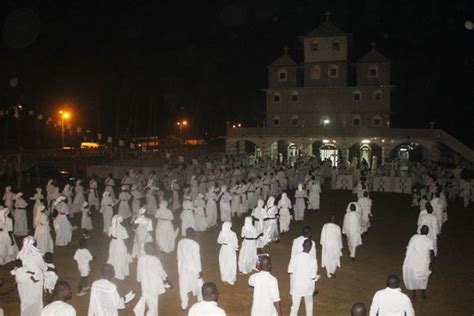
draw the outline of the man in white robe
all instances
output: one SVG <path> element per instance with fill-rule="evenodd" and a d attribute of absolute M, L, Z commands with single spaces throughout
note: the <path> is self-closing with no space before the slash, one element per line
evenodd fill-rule
<path fill-rule="evenodd" d="M 362 232 L 361 221 L 360 215 L 356 212 L 357 208 L 356 207 L 356 203 L 350 203 L 349 207 L 346 211 L 343 223 L 343 229 L 342 233 L 347 236 L 348 247 L 350 252 L 350 256 L 351 260 L 355 261 L 356 251 L 357 246 L 362 245 L 362 240 L 361 236 Z"/>
<path fill-rule="evenodd" d="M 181 307 L 184 311 L 188 306 L 188 300 L 189 302 L 188 293 L 190 292 L 195 296 L 197 296 L 197 300 L 201 302 L 202 298 L 201 287 L 203 283 L 202 270 L 199 244 L 194 240 L 195 236 L 195 232 L 192 228 L 188 228 L 186 232 L 186 238 L 181 239 L 178 244 L 177 249 L 178 270 L 179 280 L 179 288 L 181 304 Z"/>
<path fill-rule="evenodd" d="M 372 207 L 372 201 L 369 197 L 369 195 L 367 191 L 363 191 L 363 196 L 359 198 L 357 202 L 361 207 L 361 218 L 362 228 L 364 233 L 368 231 L 368 229 L 371 225 L 370 224 L 370 216 L 374 216 L 373 215 L 371 211 Z"/>
<path fill-rule="evenodd" d="M 92 285 L 89 305 L 88 316 L 118 316 L 118 310 L 124 309 L 126 304 L 135 298 L 135 294 L 131 291 L 123 297 L 120 297 L 115 284 L 111 282 L 115 274 L 113 266 L 109 264 L 105 264 L 102 266 L 101 273 L 103 278 L 98 280 L 94 281 Z"/>
<path fill-rule="evenodd" d="M 64 281 L 58 281 L 55 286 L 54 291 L 54 296 L 56 300 L 44 307 L 41 313 L 41 316 L 76 316 L 76 312 L 73 306 L 65 302 L 72 298 L 72 292 L 68 282 Z"/>
<path fill-rule="evenodd" d="M 314 258 L 309 253 L 312 247 L 313 241 L 307 238 L 303 243 L 303 251 L 297 254 L 291 258 L 288 269 L 288 273 L 292 276 L 290 279 L 290 293 L 292 297 L 292 304 L 290 314 L 290 316 L 297 316 L 302 297 L 304 297 L 306 313 L 307 316 L 313 316 L 313 294 L 315 290 L 315 283 L 317 280 L 317 264 Z"/>
<path fill-rule="evenodd" d="M 195 303 L 189 310 L 188 316 L 224 316 L 226 315 L 225 311 L 217 305 L 218 297 L 219 293 L 215 284 L 210 282 L 206 282 L 202 287 L 202 291 L 203 301 Z"/>
<path fill-rule="evenodd" d="M 278 284 L 278 280 L 273 276 L 271 274 L 272 265 L 270 257 L 264 255 L 260 260 L 260 267 L 261 271 L 250 276 L 248 282 L 249 286 L 254 287 L 253 295 L 253 299 L 251 312 L 250 316 L 282 316 Z"/>
<path fill-rule="evenodd" d="M 322 247 L 321 262 L 321 267 L 326 267 L 327 277 L 330 278 L 335 274 L 337 267 L 340 267 L 340 258 L 342 255 L 342 250 L 343 246 L 342 241 L 341 229 L 335 222 L 335 216 L 331 216 L 331 222 L 325 224 L 323 227 L 321 232 L 320 243 Z"/>
<path fill-rule="evenodd" d="M 427 204 L 426 202 L 426 209 L 420 212 L 417 225 L 418 225 L 418 230 L 417 228 L 418 233 L 421 233 L 421 230 L 422 226 L 426 225 L 429 229 L 428 237 L 432 240 L 434 249 L 434 253 L 436 257 L 437 253 L 437 236 L 439 233 L 438 227 L 438 223 L 436 218 L 433 214 L 433 209 L 431 205 L 432 204 L 428 202 Z"/>
<path fill-rule="evenodd" d="M 43 308 L 43 272 L 33 265 L 28 265 L 30 266 L 23 265 L 22 260 L 18 259 L 15 262 L 15 269 L 10 273 L 15 276 L 15 280 L 17 284 L 20 301 L 21 316 L 35 316 L 40 315 Z"/>
<path fill-rule="evenodd" d="M 429 231 L 429 227 L 425 225 L 420 228 L 420 234 L 416 234 L 412 236 L 407 247 L 405 259 L 403 265 L 403 277 L 406 289 L 414 291 L 412 293 L 413 298 L 416 298 L 416 290 L 422 290 L 422 298 L 426 299 L 426 290 L 429 277 L 431 273 L 431 267 L 434 257 L 434 249 L 432 240 L 427 236 Z"/>
<path fill-rule="evenodd" d="M 292 245 L 291 253 L 291 257 L 303 251 L 303 244 L 306 239 L 312 239 L 312 232 L 311 227 L 307 226 L 305 226 L 302 231 L 302 235 L 294 239 Z M 310 251 L 310 255 L 314 257 L 317 262 L 316 251 L 315 243 L 313 240 L 313 244 Z"/>
<path fill-rule="evenodd" d="M 90 206 L 95 208 L 95 210 L 98 210 L 99 208 L 99 203 L 98 186 L 95 176 L 93 176 L 89 183 L 88 202 Z"/>
<path fill-rule="evenodd" d="M 395 275 L 390 275 L 387 280 L 387 286 L 385 289 L 377 291 L 374 296 L 372 302 L 370 309 L 369 316 L 397 315 L 414 316 L 415 314 L 412 304 L 409 298 L 406 294 L 402 293 L 399 284 L 399 278 Z"/>
<path fill-rule="evenodd" d="M 139 258 L 137 266 L 137 280 L 141 285 L 142 298 L 145 302 L 148 309 L 147 316 L 158 316 L 159 296 L 165 292 L 167 287 L 171 287 L 172 286 L 168 279 L 168 277 L 162 266 L 161 262 L 156 255 L 156 248 L 154 243 L 150 242 L 145 245 L 145 255 Z"/>

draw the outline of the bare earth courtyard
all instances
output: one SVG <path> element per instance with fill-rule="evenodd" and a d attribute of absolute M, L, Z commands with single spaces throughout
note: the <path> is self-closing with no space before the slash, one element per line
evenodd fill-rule
<path fill-rule="evenodd" d="M 346 240 L 341 267 L 336 273 L 336 278 L 328 279 L 324 271 L 319 267 L 321 278 L 316 284 L 319 294 L 315 299 L 314 315 L 349 315 L 352 304 L 356 302 L 364 302 L 369 309 L 374 292 L 385 287 L 385 278 L 393 272 L 401 278 L 405 249 L 409 239 L 415 232 L 418 209 L 410 208 L 411 196 L 389 193 L 374 193 L 370 195 L 374 200 L 372 226 L 367 234 L 363 236 L 363 245 L 357 249 L 357 258 L 355 262 L 349 261 Z M 419 298 L 413 302 L 417 315 L 474 315 L 474 233 L 467 210 L 462 207 L 460 201 L 450 203 L 448 210 L 449 218 L 438 240 L 438 256 L 435 260 L 433 273 L 429 281 L 426 301 Z M 219 305 L 230 315 L 249 315 L 252 301 L 252 289 L 247 286 L 248 276 L 238 276 L 237 283 L 233 286 L 223 284 L 220 280 L 218 261 L 219 248 L 216 241 L 220 227 L 216 227 L 206 232 L 198 234 L 198 240 L 200 244 L 204 279 L 216 283 L 220 292 Z M 288 315 L 291 303 L 287 270 L 292 240 L 300 234 L 303 223 L 292 223 L 288 234 L 283 235 L 280 242 L 272 244 L 265 249 L 273 259 L 273 274 L 278 278 L 284 316 Z M 338 224 L 341 225 L 347 204 L 352 198 L 349 191 L 325 191 L 321 196 L 321 209 L 317 212 L 306 212 L 305 223 L 313 228 L 313 238 L 317 244 L 318 261 L 321 251 L 319 240 L 322 226 L 328 219 L 330 215 L 336 215 Z M 168 254 L 160 254 L 160 258 L 175 287 L 160 297 L 159 308 L 160 315 L 187 315 L 179 307 L 178 283 L 176 253 Z M 75 232 L 71 246 L 55 248 L 55 262 L 60 278 L 69 281 L 75 292 L 78 282 L 78 273 L 76 263 L 72 260 L 80 234 Z M 96 212 L 93 223 L 96 229 L 89 240 L 89 249 L 96 258 L 92 263 L 91 282 L 99 277 L 100 266 L 107 260 L 109 239 L 102 234 L 102 217 Z M 5 315 L 19 315 L 20 308 L 18 295 L 16 290 L 0 297 L 0 305 L 5 311 Z M 135 262 L 131 266 L 131 275 L 124 282 L 116 281 L 122 295 L 131 288 L 139 295 L 139 287 L 135 280 Z M 74 296 L 71 303 L 76 309 L 79 315 L 87 315 L 89 296 L 78 297 Z M 14 286 L 13 279 L 9 274 L 12 264 L 0 268 L 0 277 L 6 282 L 0 292 L 4 292 Z M 119 315 L 133 315 L 133 308 L 137 300 L 135 299 Z M 233 229 L 239 236 L 243 219 L 234 219 Z M 73 220 L 73 224 L 80 225 L 80 217 L 76 216 Z M 304 303 L 300 309 L 300 315 L 304 315 Z M 128 244 L 131 250 L 132 233 Z M 472 205 L 469 210 L 474 218 Z M 190 299 L 190 304 L 194 303 L 194 299 Z"/>

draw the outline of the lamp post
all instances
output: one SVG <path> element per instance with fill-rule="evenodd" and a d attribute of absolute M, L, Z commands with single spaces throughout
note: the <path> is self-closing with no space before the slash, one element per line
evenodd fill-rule
<path fill-rule="evenodd" d="M 65 120 L 68 120 L 71 116 L 71 114 L 69 112 L 60 110 L 59 112 L 61 120 L 61 143 L 63 150 L 64 148 L 64 131 L 65 133 L 64 124 Z"/>
<path fill-rule="evenodd" d="M 177 124 L 179 131 L 180 138 L 182 138 L 183 131 L 183 127 L 184 128 L 188 126 L 188 124 L 187 120 L 180 120 L 182 121 L 178 121 Z"/>

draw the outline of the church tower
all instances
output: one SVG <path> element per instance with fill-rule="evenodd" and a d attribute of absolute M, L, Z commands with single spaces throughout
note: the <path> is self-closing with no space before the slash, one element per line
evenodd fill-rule
<path fill-rule="evenodd" d="M 373 41 L 372 46 L 372 50 L 367 53 L 358 59 L 356 63 L 357 71 L 357 86 L 386 86 L 390 85 L 390 60 L 384 56 L 375 49 L 375 44 Z"/>

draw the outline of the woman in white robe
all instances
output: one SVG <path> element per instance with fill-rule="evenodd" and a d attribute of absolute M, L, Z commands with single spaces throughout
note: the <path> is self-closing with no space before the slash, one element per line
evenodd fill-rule
<path fill-rule="evenodd" d="M 179 193 L 180 187 L 177 181 L 177 179 L 173 179 L 171 182 L 172 198 L 172 210 L 174 211 L 180 208 L 181 206 L 181 204 L 179 198 Z"/>
<path fill-rule="evenodd" d="M 139 190 L 138 189 L 136 185 L 132 185 L 131 191 L 130 193 L 132 197 L 132 210 L 133 214 L 132 221 L 139 216 L 138 210 L 140 209 L 141 204 L 141 200 L 143 196 L 141 191 Z"/>
<path fill-rule="evenodd" d="M 41 204 L 42 206 L 42 201 L 44 198 L 43 194 L 42 193 L 42 189 L 39 187 L 37 187 L 34 196 L 29 199 L 32 201 L 34 201 L 33 210 L 33 228 L 36 228 L 36 221 L 38 214 L 39 216 L 38 208 Z"/>
<path fill-rule="evenodd" d="M 154 216 L 157 208 L 157 203 L 155 193 L 159 189 L 152 184 L 150 184 L 150 180 L 145 189 L 146 206 L 147 210 L 147 214 Z"/>
<path fill-rule="evenodd" d="M 54 253 L 54 247 L 53 240 L 51 236 L 49 223 L 49 219 L 45 212 L 46 209 L 44 205 L 41 204 L 38 208 L 37 223 L 34 235 L 35 240 L 36 238 L 37 247 L 41 252 L 45 253 L 49 252 Z"/>
<path fill-rule="evenodd" d="M 313 175 L 313 179 L 309 187 L 308 208 L 308 209 L 315 210 L 319 210 L 320 206 L 320 198 L 321 188 L 319 182 L 315 180 L 315 178 Z"/>
<path fill-rule="evenodd" d="M 158 221 L 156 228 L 156 241 L 159 247 L 163 252 L 168 253 L 173 252 L 175 248 L 175 244 L 179 229 L 174 230 L 173 223 L 174 217 L 172 211 L 167 207 L 169 203 L 165 200 L 160 203 L 160 204 L 155 216 Z"/>
<path fill-rule="evenodd" d="M 256 229 L 252 224 L 252 217 L 248 216 L 245 218 L 244 225 L 241 231 L 241 238 L 243 239 L 241 247 L 238 258 L 238 264 L 239 272 L 243 274 L 247 274 L 253 271 L 256 267 L 258 257 L 257 254 L 257 239 L 260 237 Z"/>
<path fill-rule="evenodd" d="M 191 229 L 196 230 L 195 218 L 193 214 L 193 206 L 192 202 L 186 199 L 183 203 L 182 209 L 183 207 L 183 209 L 180 215 L 181 223 L 181 232 L 183 237 L 186 237 L 186 230 L 189 228 L 193 228 Z"/>
<path fill-rule="evenodd" d="M 257 205 L 255 209 L 253 210 L 252 215 L 255 227 L 258 233 L 263 233 L 264 229 L 264 219 L 266 211 L 265 210 L 264 206 L 264 202 L 261 198 L 257 201 Z"/>
<path fill-rule="evenodd" d="M 231 214 L 232 218 L 233 217 L 237 215 L 240 214 L 241 204 L 241 186 L 239 182 L 237 182 L 237 184 L 231 188 L 230 192 L 232 195 Z"/>
<path fill-rule="evenodd" d="M 46 195 L 47 203 L 46 207 L 50 209 L 52 201 L 54 201 L 54 192 L 56 191 L 56 187 L 54 184 L 54 183 L 53 179 L 49 179 L 47 184 L 46 187 Z"/>
<path fill-rule="evenodd" d="M 291 215 L 289 210 L 291 209 L 291 202 L 286 193 L 282 193 L 281 199 L 279 201 L 277 206 L 279 211 L 280 232 L 283 233 L 289 231 L 289 227 L 291 220 Z"/>
<path fill-rule="evenodd" d="M 151 242 L 152 238 L 150 232 L 154 231 L 151 219 L 145 217 L 146 209 L 147 208 L 143 207 L 139 209 L 139 215 L 137 219 L 133 222 L 134 228 L 135 233 L 133 246 L 132 251 L 132 258 L 139 257 L 145 255 L 144 247 L 147 242 Z"/>
<path fill-rule="evenodd" d="M 13 220 L 8 216 L 9 212 L 9 209 L 5 207 L 6 208 L 0 208 L 0 266 L 4 265 L 10 262 L 15 260 L 18 250 L 15 239 L 13 235 Z"/>
<path fill-rule="evenodd" d="M 56 246 L 64 246 L 68 245 L 71 241 L 72 237 L 73 228 L 70 222 L 67 217 L 69 215 L 69 211 L 66 203 L 65 202 L 65 197 L 61 196 L 56 199 L 55 206 L 56 211 L 57 209 L 57 215 L 53 222 L 56 233 L 56 243 L 55 241 Z"/>
<path fill-rule="evenodd" d="M 123 220 L 120 215 L 115 215 L 112 220 L 112 223 L 109 232 L 109 236 L 111 239 L 109 249 L 109 255 L 107 263 L 113 265 L 115 273 L 115 278 L 122 280 L 129 275 L 129 268 L 130 256 L 128 253 L 124 240 L 128 239 L 128 234 L 126 229 L 121 223 Z"/>
<path fill-rule="evenodd" d="M 124 186 L 122 186 L 122 191 L 120 192 L 118 197 L 119 199 L 118 215 L 119 215 L 123 218 L 121 219 L 126 219 L 132 216 L 132 214 L 130 208 L 129 201 L 131 197 L 130 193 L 126 190 L 128 188 Z"/>
<path fill-rule="evenodd" d="M 217 241 L 221 246 L 219 254 L 219 264 L 221 277 L 222 281 L 233 286 L 236 280 L 237 264 L 237 260 L 238 242 L 236 234 L 231 230 L 232 224 L 231 222 L 223 222 L 221 231 L 219 234 Z"/>
<path fill-rule="evenodd" d="M 305 190 L 303 190 L 303 186 L 302 184 L 298 184 L 298 188 L 295 192 L 295 200 L 294 213 L 294 217 L 295 221 L 303 221 L 304 219 L 304 214 L 306 206 L 305 199 L 307 195 Z"/>
<path fill-rule="evenodd" d="M 216 225 L 217 223 L 217 207 L 216 200 L 217 202 L 217 197 L 214 186 L 209 187 L 209 188 L 205 198 L 206 200 L 206 219 L 208 226 L 208 227 L 212 227 Z"/>
<path fill-rule="evenodd" d="M 204 231 L 206 231 L 208 227 L 204 210 L 205 206 L 204 198 L 203 194 L 199 193 L 198 194 L 193 204 L 195 225 L 196 229 L 195 230 L 199 232 Z"/>
<path fill-rule="evenodd" d="M 228 186 L 224 185 L 221 187 L 220 202 L 219 200 L 220 216 L 222 222 L 229 221 L 231 221 L 231 205 L 232 195 L 228 192 L 227 191 L 227 187 Z"/>
<path fill-rule="evenodd" d="M 190 180 L 190 194 L 191 200 L 195 200 L 199 192 L 198 183 L 196 176 L 193 175 Z"/>
<path fill-rule="evenodd" d="M 89 181 L 88 197 L 88 201 L 89 205 L 92 209 L 93 206 L 95 210 L 99 209 L 99 200 L 98 187 L 97 182 L 94 177 Z M 110 193 L 109 191 L 109 196 L 111 196 Z"/>
<path fill-rule="evenodd" d="M 350 252 L 350 256 L 352 260 L 355 260 L 356 250 L 357 246 L 362 245 L 362 240 L 361 236 L 363 231 L 362 226 L 360 214 L 357 210 L 358 203 L 350 202 L 346 211 L 343 223 L 343 228 L 342 233 L 347 236 L 348 247 Z"/>
<path fill-rule="evenodd" d="M 85 200 L 83 203 L 83 205 L 81 208 L 82 215 L 81 222 L 81 228 L 84 230 L 93 230 L 93 227 L 91 217 L 91 212 L 88 204 Z"/>
<path fill-rule="evenodd" d="M 4 206 L 9 209 L 10 212 L 13 212 L 14 209 L 13 209 L 15 197 L 15 194 L 10 190 L 12 189 L 11 186 L 7 186 L 6 185 L 4 194 L 3 196 Z"/>
<path fill-rule="evenodd" d="M 267 202 L 266 209 L 266 213 L 264 217 L 264 235 L 265 239 L 271 242 L 279 240 L 278 219 L 278 212 L 276 207 L 274 204 L 276 199 L 272 196 L 270 196 Z"/>
<path fill-rule="evenodd" d="M 74 193 L 75 193 L 73 201 L 73 207 L 72 211 L 75 213 L 80 212 L 82 207 L 85 200 L 84 192 L 84 188 L 83 187 L 80 179 L 79 178 L 76 182 L 74 189 Z"/>
<path fill-rule="evenodd" d="M 326 268 L 327 277 L 330 278 L 334 275 L 337 268 L 341 266 L 340 262 L 340 258 L 342 255 L 342 247 L 343 249 L 341 230 L 339 226 L 334 223 L 334 218 L 332 218 L 332 222 L 326 223 L 323 227 L 321 232 L 320 243 L 322 247 L 321 252 L 321 266 Z"/>
<path fill-rule="evenodd" d="M 14 234 L 17 236 L 24 236 L 28 235 L 28 228 L 27 221 L 26 208 L 28 204 L 26 202 L 22 197 L 23 193 L 19 192 L 16 196 L 15 200 L 14 223 Z"/>
<path fill-rule="evenodd" d="M 62 193 L 60 194 L 66 197 L 66 203 L 68 206 L 68 208 L 70 211 L 70 217 L 73 217 L 73 213 L 75 213 L 71 211 L 72 210 L 73 202 L 73 196 L 72 198 L 73 193 L 70 184 L 66 184 L 63 189 Z"/>
<path fill-rule="evenodd" d="M 100 212 L 101 213 L 103 214 L 103 233 L 108 234 L 109 232 L 112 219 L 113 215 L 113 210 L 114 202 L 110 195 L 110 192 L 106 191 L 105 191 L 102 196 Z"/>

